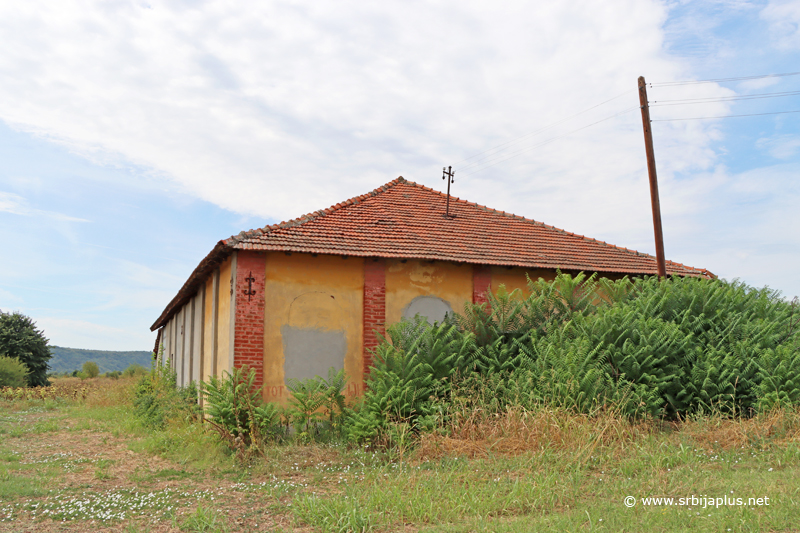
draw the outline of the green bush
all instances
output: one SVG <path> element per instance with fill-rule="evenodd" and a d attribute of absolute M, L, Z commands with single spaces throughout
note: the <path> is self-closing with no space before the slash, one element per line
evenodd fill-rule
<path fill-rule="evenodd" d="M 280 423 L 280 412 L 275 404 L 264 402 L 259 388 L 254 388 L 255 371 L 246 366 L 234 368 L 232 373 L 226 373 L 221 379 L 213 375 L 201 390 L 205 400 L 206 413 L 210 416 L 207 421 L 227 445 L 236 452 L 239 459 L 245 460 L 260 452 L 265 441 L 276 438 L 285 434 Z"/>
<path fill-rule="evenodd" d="M 133 402 L 135 416 L 146 426 L 162 430 L 170 421 L 175 420 L 185 421 L 198 418 L 200 411 L 198 404 L 198 390 L 193 381 L 187 387 L 181 388 L 177 387 L 176 373 L 167 365 L 155 367 L 145 374 L 141 376 L 135 388 Z"/>
<path fill-rule="evenodd" d="M 29 371 L 27 366 L 18 360 L 10 357 L 0 356 L 0 387 L 23 387 L 27 385 L 27 376 Z"/>
<path fill-rule="evenodd" d="M 95 378 L 99 376 L 99 366 L 94 362 L 90 361 L 86 361 L 82 366 L 81 374 L 87 378 Z"/>
<path fill-rule="evenodd" d="M 141 365 L 137 364 L 132 364 L 123 371 L 122 371 L 121 375 L 126 378 L 140 376 L 148 373 L 148 369 L 147 369 Z"/>
<path fill-rule="evenodd" d="M 328 379 L 317 376 L 304 380 L 290 379 L 286 381 L 291 395 L 289 399 L 290 406 L 286 416 L 295 423 L 295 427 L 298 437 L 302 440 L 328 440 L 341 435 L 342 423 L 344 417 L 347 413 L 343 391 L 346 384 L 346 376 L 343 369 L 338 371 L 332 367 L 328 370 Z"/>
<path fill-rule="evenodd" d="M 349 439 L 358 442 L 389 444 L 409 432 L 416 433 L 434 426 L 442 412 L 442 402 L 448 398 L 453 377 L 467 368 L 470 353 L 475 351 L 475 336 L 472 332 L 462 333 L 454 323 L 447 321 L 432 326 L 418 317 L 413 321 L 406 321 L 390 326 L 387 331 L 389 337 L 376 348 L 374 365 L 367 379 L 367 390 L 357 409 L 346 421 L 346 432 Z"/>
<path fill-rule="evenodd" d="M 347 434 L 353 441 L 391 444 L 395 436 L 441 427 L 454 402 L 496 412 L 515 406 L 553 405 L 586 414 L 609 408 L 632 417 L 677 417 L 706 412 L 750 416 L 758 410 L 800 404 L 800 312 L 797 300 L 786 302 L 775 290 L 751 288 L 741 283 L 695 278 L 612 280 L 558 273 L 554 281 L 529 280 L 527 297 L 518 290 L 508 292 L 502 285 L 488 297 L 488 304 L 466 304 L 464 314 L 432 327 L 420 320 L 389 326 L 387 338 L 375 349 L 375 364 L 366 381 L 367 391 L 347 423 Z"/>

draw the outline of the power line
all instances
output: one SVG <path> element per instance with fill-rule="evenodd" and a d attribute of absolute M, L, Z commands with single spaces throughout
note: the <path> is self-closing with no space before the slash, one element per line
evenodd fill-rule
<path fill-rule="evenodd" d="M 762 75 L 737 77 L 702 80 L 689 80 L 669 82 L 658 82 L 648 84 L 652 87 L 659 87 L 696 84 L 705 83 L 719 83 L 735 81 L 739 81 L 778 77 L 783 77 L 800 75 L 800 72 L 791 72 L 789 73 L 772 74 Z"/>
<path fill-rule="evenodd" d="M 501 150 L 518 143 L 527 138 L 538 134 L 560 124 L 619 98 L 628 94 L 634 90 L 628 90 L 616 96 L 585 109 L 577 113 L 564 118 L 525 135 L 515 138 L 483 151 L 458 161 L 456 164 L 466 161 L 490 152 L 496 152 L 471 162 L 456 170 L 462 171 L 471 167 L 479 165 L 486 160 L 498 154 Z"/>
<path fill-rule="evenodd" d="M 697 104 L 719 102 L 758 99 L 782 97 L 800 95 L 800 91 L 789 91 L 777 93 L 766 93 L 747 95 L 739 95 L 723 97 L 714 97 L 672 100 L 655 100 L 649 107 L 675 105 Z"/>
<path fill-rule="evenodd" d="M 769 115 L 785 114 L 794 113 L 800 113 L 800 110 L 793 110 L 789 111 L 769 112 L 762 113 L 744 114 L 720 116 L 704 117 L 675 118 L 671 119 L 655 119 L 651 120 L 652 122 L 671 121 L 701 120 L 712 119 L 732 118 L 743 117 L 747 117 Z"/>
<path fill-rule="evenodd" d="M 488 164 L 463 175 L 465 177 L 470 176 L 503 162 L 528 152 L 559 139 L 595 125 L 635 110 L 639 110 L 640 106 L 636 106 L 581 127 L 576 129 L 543 141 L 525 149 L 512 152 L 511 155 L 506 154 L 502 154 L 502 156 L 509 156 L 499 160 L 487 161 Z"/>

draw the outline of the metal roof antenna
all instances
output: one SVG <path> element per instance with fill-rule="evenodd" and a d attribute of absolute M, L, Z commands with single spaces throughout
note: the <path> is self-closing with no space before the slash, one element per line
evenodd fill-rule
<path fill-rule="evenodd" d="M 443 180 L 447 180 L 447 191 L 446 214 L 446 218 L 451 218 L 449 214 L 450 190 L 450 184 L 454 182 L 454 177 L 455 171 L 452 170 L 452 166 L 447 167 L 443 167 Z M 455 214 L 451 217 L 455 219 Z"/>

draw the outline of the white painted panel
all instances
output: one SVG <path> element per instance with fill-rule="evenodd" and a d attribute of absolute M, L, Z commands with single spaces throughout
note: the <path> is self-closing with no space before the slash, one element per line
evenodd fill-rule
<path fill-rule="evenodd" d="M 195 309 L 193 332 L 192 369 L 191 379 L 196 382 L 201 381 L 202 377 L 203 360 L 204 324 L 204 309 L 205 311 L 204 298 L 205 286 L 203 285 L 198 292 L 194 299 Z"/>
<path fill-rule="evenodd" d="M 187 386 L 191 379 L 191 362 L 193 343 L 193 329 L 194 301 L 190 300 L 184 307 L 184 344 L 182 354 L 182 373 L 181 386 Z"/>
<path fill-rule="evenodd" d="M 173 369 L 176 373 L 177 381 L 178 386 L 182 386 L 182 376 L 183 378 L 182 370 L 183 360 L 182 356 L 183 352 L 183 346 L 185 338 L 184 333 L 184 313 L 185 307 L 182 307 L 176 315 L 176 335 L 175 356 Z"/>

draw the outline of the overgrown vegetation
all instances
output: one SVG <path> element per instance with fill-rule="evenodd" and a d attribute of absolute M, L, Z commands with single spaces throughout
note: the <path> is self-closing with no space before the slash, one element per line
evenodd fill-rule
<path fill-rule="evenodd" d="M 235 450 L 238 458 L 243 461 L 261 453 L 263 444 L 268 440 L 274 439 L 283 434 L 278 407 L 274 404 L 264 402 L 260 388 L 254 388 L 255 372 L 246 367 L 234 369 L 232 373 L 221 379 L 214 376 L 204 385 L 202 392 L 207 406 L 208 422 L 230 449 Z"/>
<path fill-rule="evenodd" d="M 559 372 L 581 372 L 580 356 L 559 368 L 553 358 L 531 367 L 533 348 L 561 330 L 568 342 L 608 338 L 586 325 L 621 303 L 630 306 L 646 291 L 614 283 L 620 294 L 611 299 L 598 282 L 596 296 L 581 296 L 557 311 L 537 312 L 545 319 L 534 322 L 515 309 L 530 298 L 499 290 L 486 307 L 470 306 L 463 316 L 432 327 L 422 320 L 393 326 L 376 353 L 378 361 L 369 378 L 370 390 L 359 404 L 347 406 L 342 395 L 345 374 L 333 371 L 327 377 L 289 383 L 295 401 L 279 406 L 264 403 L 252 370 L 240 368 L 201 391 L 208 419 L 198 416 L 198 390 L 178 388 L 171 368 L 155 368 L 137 378 L 56 378 L 54 387 L 6 389 L 26 396 L 0 396 L 0 529 L 48 531 L 120 530 L 389 532 L 403 529 L 428 532 L 627 531 L 793 531 L 800 519 L 795 480 L 800 473 L 800 410 L 791 384 L 797 349 L 791 304 L 774 299 L 769 305 L 786 306 L 788 333 L 756 367 L 752 410 L 719 403 L 682 410 L 629 410 L 625 394 L 613 395 L 613 366 L 598 365 L 596 388 L 565 384 L 557 389 Z M 625 507 L 625 497 L 724 495 L 770 498 L 770 506 L 645 506 Z M 598 360 L 612 352 L 610 340 L 599 349 L 580 348 Z M 543 379 L 532 373 L 537 369 L 558 369 Z M 640 355 L 637 345 L 630 342 L 621 351 Z M 524 319 L 539 326 L 517 325 Z M 775 390 L 775 400 L 764 401 Z"/>
<path fill-rule="evenodd" d="M 560 273 L 553 282 L 528 280 L 528 296 L 501 287 L 488 297 L 488 304 L 467 305 L 463 314 L 431 326 L 422 319 L 389 327 L 386 341 L 376 349 L 376 364 L 367 381 L 368 393 L 347 423 L 347 434 L 356 442 L 395 443 L 405 435 L 447 428 L 455 406 L 463 410 L 477 409 L 494 413 L 550 407 L 587 414 L 609 411 L 633 418 L 675 419 L 710 412 L 749 417 L 758 412 L 800 403 L 800 313 L 796 299 L 790 304 L 768 289 L 756 290 L 738 282 L 690 278 L 613 280 Z M 476 393 L 476 387 L 492 390 L 490 398 Z"/>
<path fill-rule="evenodd" d="M 182 389 L 176 386 L 176 373 L 168 366 L 156 366 L 148 373 L 141 375 L 134 390 L 133 406 L 135 416 L 146 426 L 157 429 L 162 429 L 172 420 L 189 420 L 199 417 L 198 391 L 194 382 Z"/>

